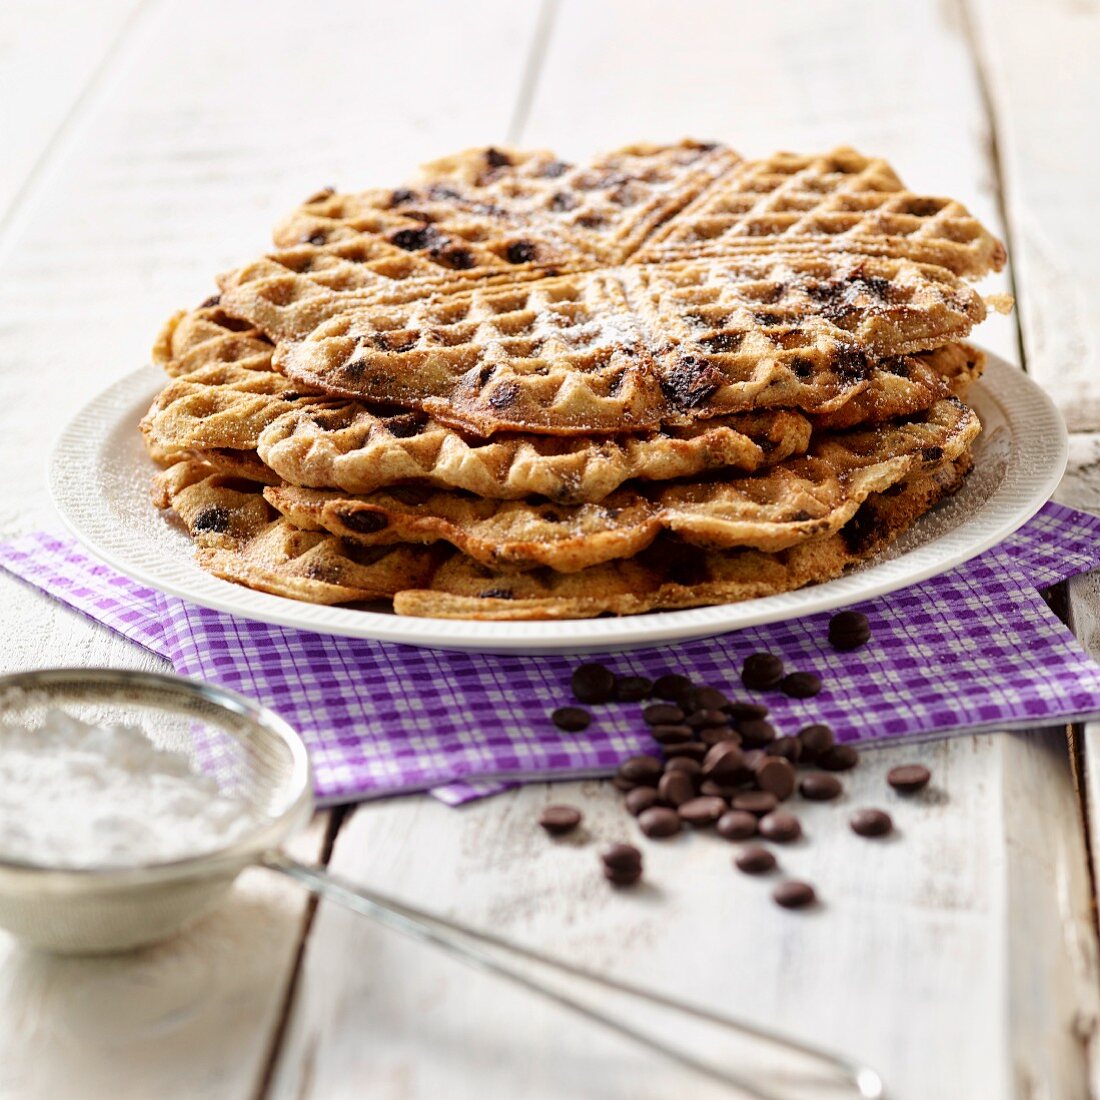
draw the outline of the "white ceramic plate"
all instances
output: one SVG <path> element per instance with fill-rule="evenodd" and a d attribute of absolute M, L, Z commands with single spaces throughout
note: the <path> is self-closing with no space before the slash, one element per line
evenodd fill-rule
<path fill-rule="evenodd" d="M 548 622 L 484 622 L 403 617 L 390 613 L 307 604 L 244 588 L 205 573 L 195 564 L 190 540 L 180 528 L 155 510 L 149 499 L 150 466 L 136 424 L 164 383 L 164 376 L 151 366 L 126 377 L 84 407 L 62 435 L 51 459 L 50 484 L 55 503 L 71 530 L 98 556 L 128 575 L 159 590 L 210 608 L 244 617 L 328 634 L 375 639 L 440 649 L 530 653 L 606 651 L 716 635 L 752 625 L 795 617 L 847 605 L 906 586 L 959 565 L 999 541 L 1029 519 L 1054 492 L 1067 462 L 1066 430 L 1062 418 L 1045 393 L 1018 369 L 990 354 L 986 375 L 973 389 L 973 402 L 986 428 L 974 447 L 975 468 L 957 496 L 919 521 L 892 548 L 842 578 L 790 592 L 740 603 L 626 617 Z"/>

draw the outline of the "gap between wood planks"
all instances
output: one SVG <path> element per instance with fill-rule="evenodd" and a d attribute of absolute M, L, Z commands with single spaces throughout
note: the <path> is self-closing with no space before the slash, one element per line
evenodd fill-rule
<path fill-rule="evenodd" d="M 270 1033 L 268 1047 L 263 1060 L 263 1071 L 258 1081 L 253 1100 L 262 1100 L 270 1091 L 297 990 L 306 946 L 309 940 L 320 899 L 315 895 L 310 895 L 302 922 L 297 947 L 291 968 L 291 972 L 275 1024 Z M 336 807 L 329 811 L 324 843 L 318 859 L 319 866 L 327 867 L 330 861 L 338 833 L 354 807 L 345 805 Z"/>
<path fill-rule="evenodd" d="M 68 135 L 75 130 L 80 118 L 86 113 L 96 92 L 103 84 L 114 62 L 121 54 L 137 28 L 158 0 L 142 0 L 132 13 L 127 17 L 97 64 L 65 113 L 0 215 L 0 255 L 3 251 L 7 235 L 28 198 L 33 192 Z"/>

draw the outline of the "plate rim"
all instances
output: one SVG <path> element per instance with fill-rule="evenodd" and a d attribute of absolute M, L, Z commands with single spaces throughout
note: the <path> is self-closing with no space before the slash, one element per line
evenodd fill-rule
<path fill-rule="evenodd" d="M 54 504 L 68 530 L 99 558 L 129 577 L 167 594 L 216 611 L 311 632 L 417 646 L 421 648 L 499 653 L 557 653 L 606 652 L 714 636 L 769 622 L 797 618 L 862 601 L 909 586 L 964 564 L 1026 523 L 1054 493 L 1068 462 L 1068 434 L 1063 418 L 1048 394 L 1019 368 L 989 350 L 985 375 L 976 384 L 982 396 L 997 405 L 1011 431 L 1012 445 L 1002 481 L 965 522 L 928 543 L 864 570 L 800 589 L 736 603 L 609 618 L 500 622 L 412 617 L 301 602 L 247 588 L 201 572 L 178 580 L 136 560 L 104 516 L 102 485 L 71 476 L 77 456 L 84 460 L 77 468 L 97 470 L 103 449 L 139 401 L 152 400 L 164 376 L 152 365 L 127 374 L 88 401 L 66 424 L 51 449 L 48 482 Z M 909 562 L 910 570 L 898 570 L 897 562 Z M 1029 442 L 1028 454 L 1019 447 L 1022 438 Z"/>

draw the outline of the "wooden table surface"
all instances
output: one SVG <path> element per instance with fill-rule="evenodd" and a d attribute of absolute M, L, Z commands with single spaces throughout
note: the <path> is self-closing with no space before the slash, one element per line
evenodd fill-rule
<path fill-rule="evenodd" d="M 580 155 L 635 139 L 720 138 L 749 154 L 847 144 L 889 157 L 913 187 L 960 197 L 1007 240 L 1012 270 L 986 287 L 1016 294 L 1016 313 L 984 324 L 979 340 L 1022 365 L 1057 398 L 1073 433 L 1071 466 L 1059 499 L 1100 511 L 1100 180 L 1100 9 L 1089 0 L 793 0 L 780 4 L 701 0 L 465 0 L 463 4 L 214 0 L 7 0 L 0 8 L 0 394 L 0 536 L 58 524 L 45 497 L 45 456 L 58 427 L 95 392 L 142 363 L 161 319 L 211 292 L 213 274 L 260 251 L 275 218 L 324 183 L 352 188 L 400 180 L 419 160 L 471 144 L 510 141 Z M 1099 1094 L 1097 944 L 1088 819 L 1100 792 L 1100 729 L 965 736 L 929 747 L 870 752 L 852 787 L 878 792 L 887 767 L 918 755 L 933 767 L 940 799 L 898 811 L 903 837 L 873 850 L 838 831 L 789 855 L 789 867 L 828 887 L 828 904 L 812 915 L 784 913 L 728 865 L 729 846 L 705 836 L 647 850 L 653 888 L 613 894 L 590 872 L 591 850 L 546 843 L 531 822 L 547 798 L 582 803 L 597 837 L 626 832 L 617 796 L 606 783 L 535 785 L 455 811 L 425 797 L 401 798 L 318 819 L 295 851 L 399 896 L 588 965 L 860 1056 L 880 1068 L 897 1099 L 1074 1098 Z M 327 905 L 313 906 L 293 887 L 257 870 L 242 877 L 228 904 L 175 941 L 127 958 L 62 961 L 33 955 L 0 936 L 0 1097 L 222 1098 L 709 1097 L 720 1091 L 519 991 Z M 0 671 L 69 663 L 157 668 L 151 656 L 5 576 L 0 578 Z M 1084 642 L 1100 653 L 1100 578 L 1065 585 L 1057 600 Z"/>

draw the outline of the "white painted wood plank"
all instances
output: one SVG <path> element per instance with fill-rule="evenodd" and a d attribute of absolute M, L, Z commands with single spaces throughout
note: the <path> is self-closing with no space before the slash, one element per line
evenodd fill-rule
<path fill-rule="evenodd" d="M 888 158 L 911 188 L 959 198 L 995 232 L 1001 233 L 996 176 L 987 157 L 990 137 L 966 38 L 951 6 L 914 0 L 883 4 L 867 0 L 797 0 L 781 4 L 732 3 L 728 0 L 686 0 L 671 7 L 660 0 L 562 0 L 523 137 L 524 144 L 552 146 L 575 157 L 635 140 L 676 140 L 684 136 L 723 140 L 746 155 L 765 155 L 778 149 L 823 150 L 844 144 Z M 1014 361 L 1019 360 L 1015 319 L 993 315 L 976 331 L 975 340 Z M 1006 274 L 982 282 L 985 293 L 1009 290 Z"/>
<path fill-rule="evenodd" d="M 95 4 L 75 4 L 68 0 L 7 0 L 0 11 L 0 126 L 4 139 L 3 155 L 0 159 L 0 222 L 62 125 L 77 107 L 84 90 L 140 6 L 140 0 L 100 0 Z"/>
<path fill-rule="evenodd" d="M 245 0 L 167 0 L 144 15 L 48 158 L 0 244 L 0 386 L 6 410 L 0 441 L 0 537 L 56 521 L 45 497 L 45 464 L 52 436 L 77 407 L 117 376 L 144 363 L 156 329 L 167 314 L 209 294 L 215 273 L 264 249 L 274 218 L 327 181 L 353 187 L 393 181 L 445 148 L 503 139 L 513 109 L 537 12 L 496 0 L 473 1 L 447 20 L 427 1 L 400 5 L 325 4 L 306 11 L 291 0 L 275 0 L 260 9 Z M 126 961 L 45 963 L 0 939 L 0 1096 L 252 1097 L 260 1087 L 299 942 L 306 901 L 300 892 L 258 872 L 242 877 L 230 904 L 176 942 Z M 0 670 L 69 663 L 156 667 L 154 658 L 0 574 Z M 314 832 L 297 849 L 303 858 L 316 858 L 320 838 Z M 481 28 L 476 44 L 455 45 L 474 24 Z"/>
<path fill-rule="evenodd" d="M 970 0 L 993 103 L 1000 155 L 1006 174 L 1006 202 L 1012 220 L 1014 260 L 1020 292 L 1020 309 L 1029 368 L 1057 399 L 1072 430 L 1100 430 L 1100 267 L 1100 224 L 1095 213 L 1100 200 L 1100 72 L 1095 61 L 1100 54 L 1100 8 L 1091 3 L 1048 3 L 1043 0 Z"/>

